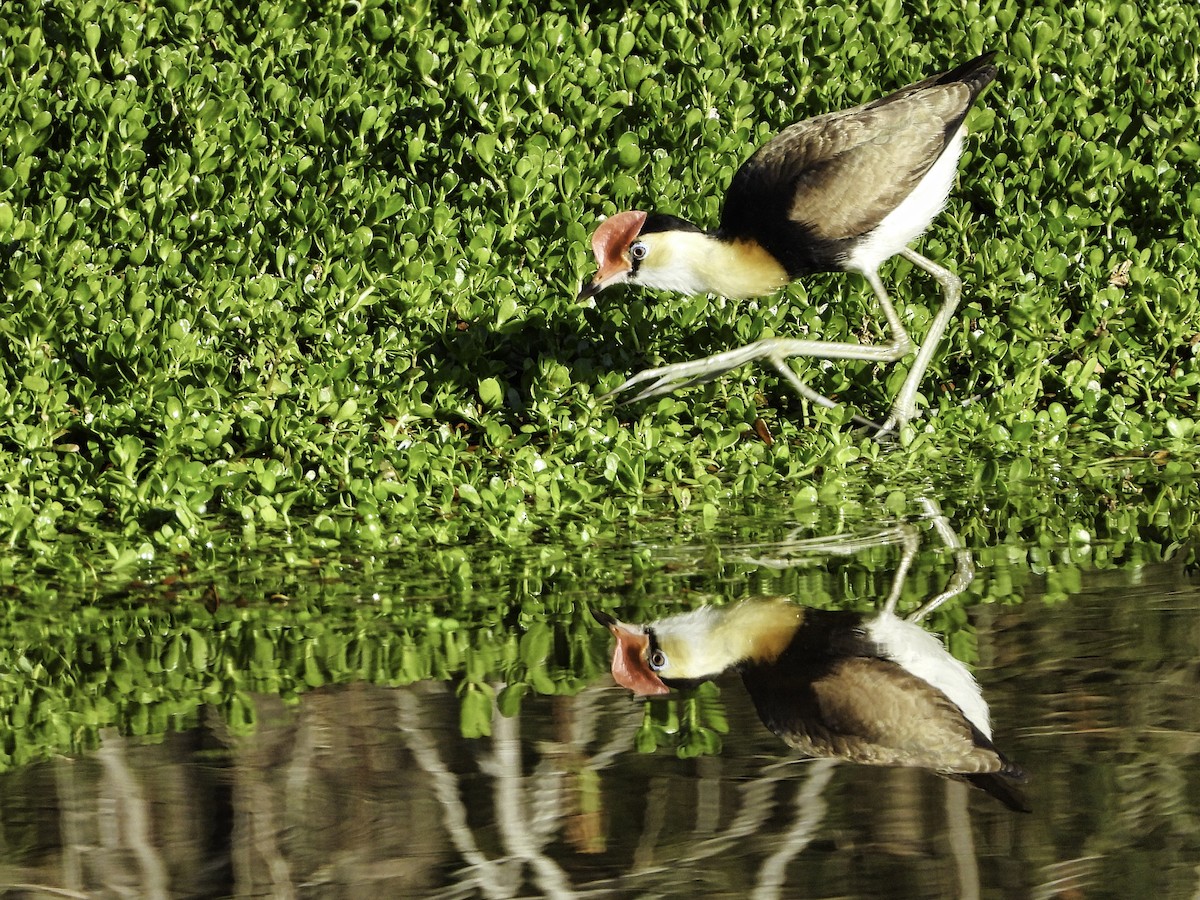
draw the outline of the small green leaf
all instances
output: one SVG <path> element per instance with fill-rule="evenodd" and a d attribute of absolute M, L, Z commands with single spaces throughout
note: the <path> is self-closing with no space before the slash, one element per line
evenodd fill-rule
<path fill-rule="evenodd" d="M 468 683 L 461 699 L 460 714 L 460 730 L 464 738 L 472 739 L 491 735 L 492 698 L 480 685 Z"/>
<path fill-rule="evenodd" d="M 499 381 L 495 378 L 484 378 L 479 383 L 479 395 L 481 403 L 488 408 L 497 408 L 503 403 L 503 393 Z"/>
<path fill-rule="evenodd" d="M 506 686 L 497 694 L 497 708 L 501 715 L 507 718 L 511 718 L 519 713 L 522 698 L 528 692 L 528 685 L 518 682 Z"/>
<path fill-rule="evenodd" d="M 496 326 L 502 325 L 513 317 L 516 313 L 518 309 L 518 305 L 516 299 L 509 294 L 502 299 L 497 309 L 495 317 L 495 322 Z"/>

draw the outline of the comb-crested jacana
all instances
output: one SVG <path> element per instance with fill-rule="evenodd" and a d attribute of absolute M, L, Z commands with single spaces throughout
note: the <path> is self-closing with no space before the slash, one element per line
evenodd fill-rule
<path fill-rule="evenodd" d="M 998 74 L 991 52 L 943 73 L 924 79 L 875 101 L 795 123 L 756 151 L 735 174 L 726 195 L 718 229 L 711 233 L 674 216 L 638 211 L 621 212 L 605 220 L 591 237 L 598 273 L 579 293 L 582 300 L 621 282 L 691 294 L 712 293 L 735 299 L 773 294 L 797 277 L 816 272 L 858 272 L 869 282 L 886 319 L 891 340 L 880 345 L 774 337 L 695 361 L 648 369 L 628 379 L 610 394 L 640 388 L 632 400 L 650 397 L 709 380 L 759 358 L 770 362 L 803 397 L 828 407 L 837 405 L 801 380 L 785 362 L 790 356 L 893 362 L 907 356 L 913 345 L 877 272 L 884 261 L 898 254 L 932 275 L 941 287 L 944 298 L 885 421 L 876 426 L 881 435 L 913 419 L 920 382 L 961 298 L 960 278 L 909 248 L 945 205 L 963 146 L 966 115 L 980 93 Z"/>

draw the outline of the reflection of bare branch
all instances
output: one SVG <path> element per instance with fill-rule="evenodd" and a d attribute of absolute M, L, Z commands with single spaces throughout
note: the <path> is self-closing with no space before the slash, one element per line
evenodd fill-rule
<path fill-rule="evenodd" d="M 597 727 L 596 719 L 599 713 L 597 702 L 600 695 L 596 690 L 586 689 L 575 696 L 562 698 L 568 705 L 571 714 L 564 721 L 564 737 L 574 747 L 582 749 L 594 740 Z M 562 707 L 556 706 L 556 714 Z"/>
<path fill-rule="evenodd" d="M 83 893 L 41 884 L 11 883 L 0 883 L 0 891 L 6 892 L 10 890 L 36 893 L 71 898 L 75 900 L 88 900 L 94 896 L 89 893 Z"/>
<path fill-rule="evenodd" d="M 119 851 L 128 846 L 139 865 L 141 883 L 135 889 L 111 883 L 107 886 L 118 894 L 148 898 L 168 897 L 168 881 L 167 870 L 151 838 L 150 816 L 141 786 L 129 766 L 124 754 L 127 741 L 114 730 L 104 730 L 101 745 L 96 754 L 107 777 L 111 791 L 109 798 L 114 814 L 112 830 L 101 828 L 101 835 L 112 855 L 119 856 Z"/>
<path fill-rule="evenodd" d="M 553 828 L 564 827 L 567 841 L 577 851 L 583 853 L 601 853 L 605 847 L 603 800 L 598 773 L 590 764 L 584 751 L 594 736 L 596 721 L 595 691 L 586 691 L 574 697 L 560 696 L 552 699 L 555 741 L 537 743 L 541 758 L 534 770 L 533 799 L 536 817 Z M 548 802 L 556 802 L 562 805 L 555 816 L 542 819 L 542 806 Z"/>
<path fill-rule="evenodd" d="M 721 761 L 715 757 L 700 757 L 696 762 L 697 773 L 696 792 L 697 796 L 694 829 L 697 834 L 711 834 L 717 830 L 720 818 L 721 772 Z"/>
<path fill-rule="evenodd" d="M 1035 900 L 1049 900 L 1074 894 L 1083 896 L 1087 889 L 1094 886 L 1097 870 L 1102 860 L 1100 856 L 1093 855 L 1062 861 L 1044 866 L 1043 870 L 1046 880 L 1033 888 L 1030 896 Z"/>
<path fill-rule="evenodd" d="M 286 796 L 296 798 L 306 797 L 309 785 L 315 774 L 314 769 L 317 753 L 318 734 L 322 726 L 313 720 L 316 714 L 297 717 L 293 739 L 291 755 L 285 767 L 284 782 Z"/>
<path fill-rule="evenodd" d="M 821 793 L 832 774 L 833 761 L 826 760 L 816 761 L 790 758 L 784 762 L 763 767 L 761 775 L 738 786 L 738 809 L 728 827 L 719 833 L 689 845 L 685 854 L 671 858 L 669 869 L 673 871 L 714 857 L 762 830 L 775 808 L 773 796 L 776 785 L 791 778 L 795 773 L 795 766 L 802 766 L 812 773 L 801 793 L 804 797 Z M 671 805 L 667 801 L 667 780 L 655 778 L 651 785 L 641 837 L 634 854 L 634 864 L 627 880 L 667 870 L 667 864 L 656 862 L 655 849 Z M 823 803 L 818 810 L 821 816 L 824 812 Z M 807 823 L 808 819 L 802 816 L 800 821 Z"/>
<path fill-rule="evenodd" d="M 599 771 L 611 766 L 617 759 L 628 753 L 629 749 L 629 731 L 637 725 L 642 715 L 640 707 L 629 704 L 627 712 L 620 718 L 619 723 L 612 726 L 609 731 L 609 739 L 602 745 L 601 749 L 590 756 L 590 768 Z"/>
<path fill-rule="evenodd" d="M 980 896 L 980 876 L 970 816 L 968 810 L 968 786 L 962 782 L 947 780 L 945 784 L 948 837 L 958 876 L 959 887 L 957 895 L 962 900 L 977 900 Z"/>
<path fill-rule="evenodd" d="M 81 892 L 85 886 L 83 858 L 85 848 L 84 821 L 86 817 L 79 795 L 75 760 L 64 758 L 56 761 L 54 771 L 61 809 L 62 855 L 62 879 L 68 888 Z"/>
<path fill-rule="evenodd" d="M 542 758 L 528 777 L 524 775 L 519 716 L 504 717 L 495 711 L 492 718 L 492 752 L 479 760 L 479 769 L 493 779 L 495 821 L 506 855 L 499 859 L 489 859 L 480 849 L 468 821 L 457 778 L 443 762 L 434 738 L 423 720 L 420 701 L 412 690 L 396 692 L 400 728 L 418 765 L 429 775 L 450 839 L 467 866 L 454 896 L 473 888 L 490 898 L 510 897 L 520 892 L 524 866 L 530 867 L 541 894 L 556 897 L 576 896 L 568 875 L 542 848 L 579 812 L 578 798 L 568 797 L 569 782 L 584 772 L 597 772 L 628 751 L 630 731 L 640 716 L 633 706 L 619 716 L 621 727 L 604 729 L 610 738 L 601 752 L 589 757 L 586 746 L 597 734 L 598 701 L 606 695 L 603 689 L 590 689 L 573 698 L 558 698 L 567 708 L 559 710 L 562 740 L 537 743 Z"/>
<path fill-rule="evenodd" d="M 233 831 L 230 843 L 230 862 L 236 882 L 253 891 L 282 900 L 296 897 L 298 873 L 303 873 L 307 861 L 286 847 L 289 797 L 300 797 L 301 793 L 290 794 L 276 783 L 275 774 L 284 770 L 275 751 L 276 730 L 261 722 L 252 735 L 234 735 L 214 708 L 207 713 L 221 742 L 230 749 L 232 761 L 231 770 L 234 800 L 232 810 Z M 254 701 L 261 716 L 268 708 L 269 700 L 264 697 Z"/>
<path fill-rule="evenodd" d="M 813 838 L 827 811 L 827 805 L 822 795 L 831 778 L 838 761 L 830 759 L 819 759 L 808 763 L 809 775 L 797 790 L 795 801 L 795 816 L 792 826 L 783 836 L 778 849 L 765 859 L 759 871 L 758 881 L 752 896 L 759 900 L 779 897 L 786 882 L 786 868 L 796 856 L 806 848 Z"/>
<path fill-rule="evenodd" d="M 399 690 L 394 693 L 399 712 L 399 727 L 406 737 L 411 751 L 418 764 L 431 777 L 435 795 L 442 809 L 444 824 L 455 848 L 470 868 L 469 877 L 471 883 L 486 897 L 499 899 L 513 896 L 519 884 L 519 872 L 516 879 L 509 877 L 508 868 L 492 862 L 480 851 L 468 824 L 466 811 L 459 792 L 456 778 L 442 761 L 430 730 L 423 727 L 420 704 L 412 690 Z"/>
<path fill-rule="evenodd" d="M 528 805 L 527 813 L 523 818 L 531 836 L 537 838 L 539 846 L 558 831 L 563 816 L 572 810 L 566 800 L 566 777 L 568 770 L 556 759 L 543 757 L 536 766 L 527 784 L 517 784 L 518 794 L 524 800 L 527 793 Z M 518 719 L 514 717 L 503 722 L 493 722 L 493 743 L 518 731 Z M 514 740 L 518 747 L 516 757 L 518 765 L 517 772 L 520 778 L 519 734 Z M 500 751 L 497 747 L 493 754 L 493 762 L 499 765 Z M 492 774 L 506 778 L 509 773 L 493 769 Z M 508 751 L 506 747 L 503 757 L 508 761 Z M 496 713 L 494 719 L 505 718 Z"/>
<path fill-rule="evenodd" d="M 741 839 L 756 833 L 761 829 L 774 808 L 773 791 L 776 784 L 790 777 L 790 764 L 764 767 L 762 775 L 739 787 L 740 807 L 727 829 L 721 834 L 699 843 L 688 859 L 701 859 L 724 850 Z M 796 764 L 799 760 L 791 759 L 787 763 Z"/>
<path fill-rule="evenodd" d="M 516 716 L 508 718 L 494 712 L 492 722 L 492 752 L 489 768 L 495 780 L 495 808 L 498 828 L 505 847 L 511 856 L 529 863 L 544 896 L 565 898 L 574 896 L 566 872 L 541 851 L 546 838 L 537 839 L 534 832 L 549 833 L 554 829 L 545 827 L 564 812 L 559 805 L 556 816 L 552 806 L 537 809 L 535 815 L 528 815 L 522 787 L 523 778 L 520 739 Z"/>
<path fill-rule="evenodd" d="M 246 772 L 247 784 L 246 811 L 249 817 L 250 839 L 249 843 L 265 863 L 271 887 L 271 897 L 277 900 L 290 900 L 296 896 L 288 861 L 279 847 L 279 838 L 284 832 L 278 825 L 275 813 L 275 790 L 251 772 Z M 252 884 L 253 880 L 250 875 L 245 883 Z"/>
<path fill-rule="evenodd" d="M 663 778 L 654 778 L 651 782 L 641 835 L 633 854 L 632 867 L 633 874 L 655 868 L 655 849 L 664 824 L 669 806 L 668 802 L 667 781 Z"/>
<path fill-rule="evenodd" d="M 712 861 L 731 848 L 743 846 L 765 830 L 775 808 L 774 794 L 778 785 L 804 773 L 808 775 L 797 789 L 795 800 L 796 817 L 792 829 L 783 838 L 783 846 L 766 859 L 760 878 L 760 889 L 764 897 L 776 896 L 784 883 L 787 864 L 810 843 L 826 812 L 826 804 L 821 798 L 837 764 L 836 760 L 811 760 L 792 757 L 784 761 L 763 766 L 758 777 L 739 785 L 737 810 L 728 826 L 717 834 L 681 845 L 673 842 L 669 847 L 671 854 L 660 857 L 657 851 L 664 831 L 673 836 L 681 833 L 685 823 L 678 821 L 678 808 L 669 801 L 669 778 L 652 778 L 647 794 L 640 838 L 633 854 L 633 864 L 619 881 L 620 889 L 655 895 L 656 888 L 672 890 L 680 886 L 679 878 L 689 879 L 689 891 L 696 891 L 695 876 L 702 872 L 713 873 Z M 699 798 L 693 830 L 710 832 L 715 827 L 704 798 Z M 669 831 L 664 828 L 669 816 L 674 816 Z M 589 884 L 587 890 L 598 890 L 602 885 Z M 724 779 L 715 772 L 711 777 L 721 783 Z"/>

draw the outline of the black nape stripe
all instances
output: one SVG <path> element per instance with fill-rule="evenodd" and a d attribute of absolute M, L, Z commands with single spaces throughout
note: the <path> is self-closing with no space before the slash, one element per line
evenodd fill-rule
<path fill-rule="evenodd" d="M 672 690 L 686 690 L 693 689 L 708 681 L 712 680 L 712 678 L 660 678 L 661 682 Z"/>
<path fill-rule="evenodd" d="M 638 234 L 672 231 L 699 232 L 704 230 L 692 223 L 674 216 L 658 213 L 650 213 Z"/>
<path fill-rule="evenodd" d="M 648 638 L 649 645 L 648 649 L 651 656 L 660 649 L 658 640 L 655 632 L 651 627 L 647 627 L 643 630 Z"/>

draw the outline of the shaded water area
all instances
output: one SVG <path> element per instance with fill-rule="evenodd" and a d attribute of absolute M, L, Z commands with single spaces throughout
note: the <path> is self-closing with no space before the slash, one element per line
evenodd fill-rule
<path fill-rule="evenodd" d="M 8 626 L 7 641 L 24 641 L 8 679 L 0 777 L 0 896 L 11 897 L 1053 897 L 1200 897 L 1200 585 L 1193 548 L 1161 537 L 1069 534 L 1057 541 L 1000 536 L 976 509 L 891 498 L 840 507 L 759 509 L 757 517 L 693 529 L 694 521 L 664 523 L 654 536 L 582 547 L 473 548 L 260 570 L 236 560 L 225 582 L 184 572 L 127 582 Z M 644 701 L 615 685 L 608 672 L 611 637 L 588 614 L 595 607 L 639 623 L 698 606 L 760 595 L 782 595 L 818 608 L 874 610 L 892 593 L 905 614 L 962 578 L 965 556 L 975 578 L 923 623 L 975 672 L 991 710 L 996 745 L 1026 770 L 1029 813 L 1014 812 L 980 790 L 924 770 L 802 759 L 763 726 L 736 674 L 688 694 Z"/>

